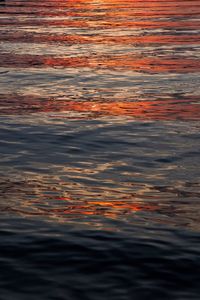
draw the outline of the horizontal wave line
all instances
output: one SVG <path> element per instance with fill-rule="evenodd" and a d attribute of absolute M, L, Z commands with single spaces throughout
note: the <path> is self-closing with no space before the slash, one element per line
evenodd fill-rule
<path fill-rule="evenodd" d="M 169 35 L 155 35 L 133 36 L 126 36 L 128 35 L 122 36 L 92 35 L 79 35 L 57 34 L 48 34 L 32 33 L 16 32 L 11 34 L 8 32 L 0 32 L 0 41 L 19 42 L 29 43 L 36 42 L 44 43 L 47 42 L 55 42 L 73 44 L 110 44 L 142 44 L 146 45 L 155 44 L 172 44 L 176 45 L 187 44 L 200 44 L 200 39 L 197 39 L 196 35 Z"/>
<path fill-rule="evenodd" d="M 169 28 L 176 29 L 174 28 L 185 29 L 191 28 L 194 29 L 200 29 L 200 20 L 176 20 L 172 21 L 154 20 L 139 20 L 130 21 L 126 19 L 111 19 L 105 18 L 104 21 L 102 17 L 100 20 L 85 19 L 77 20 L 69 20 L 65 19 L 59 20 L 53 20 L 40 18 L 40 19 L 33 18 L 27 17 L 21 20 L 20 15 L 15 17 L 13 16 L 5 16 L 2 18 L 0 18 L 0 26 L 5 26 L 12 25 L 23 26 L 49 26 L 70 27 L 86 29 L 109 28 L 122 28 L 131 29 L 138 28 L 145 29 L 143 28 L 150 29 L 159 29 L 163 28 L 164 29 Z"/>
<path fill-rule="evenodd" d="M 159 73 L 168 72 L 182 73 L 191 72 L 189 73 L 200 71 L 200 60 L 196 59 L 176 58 L 168 58 L 140 57 L 127 55 L 103 56 L 95 56 L 86 57 L 88 56 L 78 57 L 57 57 L 53 56 L 31 55 L 0 54 L 0 67 L 21 67 L 25 68 L 34 67 L 72 67 L 76 68 L 78 67 L 101 68 L 114 68 L 131 69 L 131 70 L 147 72 L 151 73 L 155 72 Z"/>
<path fill-rule="evenodd" d="M 159 120 L 171 120 L 180 119 L 185 121 L 198 120 L 200 119 L 200 104 L 198 96 L 186 96 L 182 99 L 177 99 L 175 98 L 160 100 L 158 94 L 158 100 L 151 101 L 152 95 L 145 95 L 150 100 L 129 101 L 125 102 L 123 98 L 119 101 L 111 101 L 107 102 L 105 98 L 104 101 L 100 100 L 80 101 L 80 99 L 70 100 L 51 98 L 46 98 L 34 95 L 0 94 L 0 115 L 8 115 L 38 113 L 44 112 L 49 113 L 55 113 L 64 112 L 67 118 L 67 113 L 74 112 L 85 114 L 85 117 L 101 117 L 110 115 L 115 116 L 128 116 L 136 118 L 143 118 Z"/>

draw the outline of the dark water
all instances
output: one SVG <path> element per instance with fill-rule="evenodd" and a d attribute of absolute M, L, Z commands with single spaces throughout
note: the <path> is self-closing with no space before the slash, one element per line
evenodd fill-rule
<path fill-rule="evenodd" d="M 200 3 L 196 0 L 152 1 L 98 0 L 90 1 L 76 0 L 16 1 L 0 1 L 0 177 L 0 300 L 54 299 L 61 300 L 117 300 L 170 299 L 185 300 L 200 299 L 200 134 L 200 59 Z"/>

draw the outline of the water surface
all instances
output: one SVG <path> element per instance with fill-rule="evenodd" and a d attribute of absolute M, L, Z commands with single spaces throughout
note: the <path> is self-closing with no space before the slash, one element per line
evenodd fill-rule
<path fill-rule="evenodd" d="M 0 176 L 1 246 L 0 250 L 1 274 L 0 286 L 2 300 L 23 299 L 95 300 L 100 299 L 126 300 L 133 299 L 173 299 L 184 300 L 199 299 L 200 260 L 200 155 L 199 131 L 200 127 L 200 59 L 200 4 L 198 0 L 166 1 L 158 0 L 150 1 L 100 0 L 92 1 L 74 0 L 16 1 L 6 0 L 0 2 L 0 156 L 1 163 Z"/>

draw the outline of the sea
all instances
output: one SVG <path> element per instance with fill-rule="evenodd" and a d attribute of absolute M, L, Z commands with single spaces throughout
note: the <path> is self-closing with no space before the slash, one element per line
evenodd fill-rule
<path fill-rule="evenodd" d="M 0 0 L 0 7 L 0 300 L 200 300 L 200 294 L 200 1 L 195 0 Z"/>

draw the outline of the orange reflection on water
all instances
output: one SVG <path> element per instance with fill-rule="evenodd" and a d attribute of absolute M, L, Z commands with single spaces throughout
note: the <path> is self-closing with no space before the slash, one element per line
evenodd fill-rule
<path fill-rule="evenodd" d="M 99 172 L 101 168 L 92 165 L 90 169 L 78 168 L 71 166 L 60 168 L 58 175 L 27 174 L 24 176 L 20 172 L 16 177 L 4 175 L 0 179 L 0 207 L 2 212 L 6 212 L 25 215 L 42 216 L 45 218 L 49 217 L 62 222 L 66 222 L 75 219 L 80 221 L 93 222 L 93 220 L 85 220 L 84 216 L 104 216 L 109 218 L 121 220 L 127 216 L 133 217 L 134 214 L 147 212 L 146 217 L 151 219 L 152 215 L 155 222 L 155 212 L 162 215 L 170 217 L 169 219 L 182 216 L 183 222 L 188 218 L 188 214 L 193 217 L 194 225 L 199 225 L 199 217 L 197 213 L 199 210 L 198 200 L 194 207 L 190 205 L 193 198 L 199 199 L 199 183 L 195 182 L 175 182 L 171 185 L 149 185 L 143 183 L 133 182 L 129 186 L 128 182 L 120 182 L 111 181 L 116 186 L 112 188 L 101 185 L 99 187 L 81 182 L 74 182 L 70 180 L 62 181 L 62 171 L 73 173 L 76 170 L 76 179 L 82 176 L 86 178 L 89 170 L 92 177 L 92 171 Z M 109 167 L 115 164 L 115 162 L 110 162 Z M 175 198 L 178 199 L 178 205 L 176 206 Z M 95 226 L 95 222 L 91 225 Z"/>
<path fill-rule="evenodd" d="M 143 1 L 139 0 L 129 1 L 112 0 L 86 1 L 77 0 L 65 1 L 59 0 L 57 1 L 6 1 L 6 7 L 0 7 L 0 13 L 3 13 L 7 18 L 0 19 L 0 23 L 3 25 L 8 25 L 17 24 L 18 26 L 23 25 L 58 26 L 73 27 L 98 28 L 102 27 L 107 28 L 123 27 L 124 28 L 132 27 L 147 28 L 165 28 L 169 27 L 174 28 L 178 27 L 187 28 L 192 27 L 197 29 L 200 25 L 197 18 L 200 13 L 200 6 L 197 1 L 193 0 L 171 1 L 164 1 L 160 0 L 156 1 Z M 9 18 L 13 15 L 20 16 L 36 16 L 42 18 L 31 18 L 29 21 L 28 18 Z M 179 20 L 172 20 L 176 17 L 183 18 L 187 16 L 193 16 L 194 18 L 189 21 Z M 64 17 L 67 19 L 57 19 L 51 20 L 51 16 L 58 17 Z M 171 18 L 171 20 L 162 20 L 162 18 Z M 49 17 L 49 19 L 45 19 L 41 17 Z"/>
<path fill-rule="evenodd" d="M 18 180 L 14 179 L 0 180 L 0 184 L 1 188 L 0 193 L 0 197 L 2 200 L 0 205 L 1 211 L 6 211 L 13 212 L 25 215 L 38 215 L 49 216 L 57 219 L 62 218 L 64 220 L 72 218 L 80 218 L 85 215 L 89 215 L 94 216 L 99 215 L 106 216 L 110 218 L 117 218 L 124 215 L 145 211 L 155 211 L 159 209 L 159 205 L 153 201 L 160 196 L 158 195 L 149 195 L 149 189 L 145 185 L 137 186 L 134 192 L 125 189 L 126 183 L 122 183 L 114 189 L 110 189 L 105 187 L 98 190 L 95 186 L 89 186 L 79 183 L 75 184 L 69 181 L 64 182 L 58 177 L 54 176 L 50 177 L 37 174 L 37 177 L 28 178 L 26 174 L 26 179 Z M 84 176 L 84 168 L 77 170 L 79 175 Z M 20 202 L 18 202 L 16 207 L 16 199 L 20 199 Z M 71 172 L 73 172 L 75 168 L 71 167 Z M 113 181 L 113 184 L 118 184 Z"/>
<path fill-rule="evenodd" d="M 150 99 L 155 97 L 155 95 L 146 96 L 149 100 L 132 101 L 128 100 L 124 101 L 124 99 L 112 101 L 107 99 L 104 101 L 100 100 L 80 101 L 80 99 L 74 100 L 49 99 L 31 95 L 23 95 L 1 94 L 0 97 L 0 114 L 19 114 L 36 113 L 42 112 L 54 114 L 57 113 L 64 113 L 66 118 L 70 116 L 69 112 L 77 112 L 81 114 L 75 118 L 101 117 L 108 116 L 129 116 L 134 118 L 138 118 L 156 120 L 172 120 L 181 119 L 187 121 L 200 119 L 200 105 L 198 96 L 189 96 L 186 98 L 180 99 L 176 99 L 150 100 Z"/>
<path fill-rule="evenodd" d="M 133 213 L 141 211 L 155 211 L 159 209 L 159 205 L 150 204 L 152 203 L 146 204 L 141 202 L 141 204 L 137 203 L 134 199 L 130 199 L 128 200 L 118 200 L 112 201 L 114 200 L 106 201 L 85 201 L 84 200 L 82 204 L 70 204 L 68 208 L 64 210 L 57 209 L 53 210 L 54 214 L 56 212 L 61 212 L 65 214 L 82 215 L 102 215 L 107 216 L 111 218 L 115 218 L 120 215 Z M 57 199 L 62 201 L 69 200 L 64 198 L 66 197 L 62 197 Z"/>
<path fill-rule="evenodd" d="M 184 45 L 191 44 L 200 45 L 200 40 L 194 35 L 187 35 L 183 34 L 178 36 L 174 35 L 167 34 L 163 35 L 158 34 L 156 35 L 150 35 L 140 36 L 132 35 L 122 36 L 124 35 L 117 36 L 95 35 L 78 35 L 58 34 L 28 33 L 19 31 L 13 34 L 8 32 L 0 32 L 0 39 L 3 41 L 30 43 L 47 43 L 45 42 L 53 43 L 57 42 L 71 45 L 72 44 L 114 44 L 125 45 L 134 44 L 138 46 L 141 45 L 152 45 L 156 44 L 177 45 Z"/>
<path fill-rule="evenodd" d="M 200 105 L 197 101 L 196 104 L 197 105 L 182 101 L 165 100 L 163 101 L 149 101 L 127 102 L 115 102 L 107 103 L 85 102 L 78 102 L 80 103 L 73 102 L 68 104 L 68 110 L 83 112 L 95 112 L 95 113 L 106 116 L 106 115 L 123 116 L 123 115 L 130 116 L 137 118 L 160 119 L 168 120 L 179 119 L 189 120 L 193 119 L 200 119 Z"/>
<path fill-rule="evenodd" d="M 3 44 L 7 41 L 0 56 L 0 67 L 7 68 L 6 72 L 15 74 L 20 68 L 39 69 L 42 74 L 44 68 L 74 68 L 74 78 L 77 73 L 77 68 L 90 68 L 91 73 L 96 69 L 120 69 L 148 73 L 166 74 L 165 78 L 170 81 L 166 73 L 182 73 L 186 74 L 200 72 L 200 62 L 197 56 L 197 47 L 200 43 L 198 36 L 200 7 L 200 2 L 193 0 L 172 1 L 158 0 L 150 1 L 136 0 L 132 1 L 116 0 L 67 0 L 33 1 L 5 1 L 5 5 L 0 7 L 1 19 L 0 38 Z M 142 211 L 157 211 L 164 196 L 156 193 L 172 193 L 172 199 L 181 193 L 176 189 L 156 189 L 151 193 L 140 187 L 133 192 L 133 186 L 129 189 L 128 185 L 129 175 L 127 175 L 127 182 L 121 182 L 120 186 L 113 180 L 113 185 L 118 187 L 112 190 L 106 189 L 105 180 L 101 184 L 101 189 L 96 191 L 97 187 L 81 184 L 82 179 L 92 178 L 94 172 L 100 172 L 94 165 L 87 172 L 84 167 L 77 169 L 73 167 L 57 171 L 61 178 L 48 178 L 42 177 L 34 181 L 22 179 L 17 182 L 13 179 L 2 182 L 0 196 L 5 202 L 5 211 L 10 204 L 9 209 L 28 214 L 53 215 L 58 218 L 62 215 L 75 215 L 79 217 L 83 215 L 102 215 L 114 218 L 129 213 L 134 213 Z M 31 122 L 37 122 L 38 113 L 44 113 L 43 116 L 55 118 L 57 113 L 60 118 L 96 118 L 110 116 L 127 116 L 133 118 L 156 120 L 182 120 L 186 121 L 200 120 L 200 111 L 199 96 L 187 96 L 187 89 L 181 88 L 185 98 L 166 98 L 158 82 L 158 92 L 153 84 L 149 89 L 157 93 L 157 101 L 155 96 L 147 95 L 145 101 L 134 95 L 131 102 L 130 95 L 126 95 L 126 85 L 120 89 L 125 94 L 118 98 L 114 96 L 106 99 L 107 91 L 103 94 L 102 99 L 92 99 L 84 100 L 84 91 L 79 92 L 78 87 L 74 84 L 71 98 L 65 95 L 61 99 L 56 95 L 54 99 L 48 98 L 48 87 L 52 86 L 51 78 L 47 76 L 49 86 L 41 92 L 47 94 L 47 98 L 34 95 L 34 85 L 29 91 L 30 95 L 22 95 L 27 91 L 26 82 L 19 86 L 19 94 L 7 94 L 3 91 L 0 97 L 0 115 L 25 115 L 32 114 Z M 60 57 L 56 49 L 58 43 L 67 46 L 83 44 L 87 50 L 88 45 L 92 46 L 92 55 L 82 56 L 75 51 L 70 57 L 63 53 Z M 32 55 L 26 54 L 26 46 L 20 43 L 28 43 L 49 44 L 54 45 L 54 55 L 40 55 L 34 54 L 34 45 Z M 104 45 L 128 45 L 127 49 L 123 50 L 123 55 L 118 55 L 117 46 L 112 55 L 99 54 L 94 51 L 97 44 L 102 52 Z M 68 174 L 73 183 L 61 181 L 63 173 Z M 159 45 L 167 45 L 164 55 L 159 55 Z M 145 169 L 141 171 L 142 182 L 146 180 Z M 151 44 L 157 48 L 148 55 Z M 54 172 L 53 166 L 48 165 L 48 171 Z M 135 50 L 141 47 L 141 54 L 137 55 Z M 177 78 L 177 92 L 181 89 L 179 83 Z M 21 54 L 15 54 L 16 49 L 21 49 Z M 20 155 L 26 155 L 26 151 L 19 151 Z M 93 85 L 93 89 L 98 89 L 98 83 Z M 195 196 L 190 193 L 190 197 L 199 197 L 199 193 Z M 142 95 L 143 87 L 141 82 L 140 89 Z M 59 87 L 55 87 L 55 91 L 59 93 Z M 180 49 L 179 45 L 187 46 Z M 112 160 L 109 164 L 114 167 Z M 106 89 L 113 89 L 111 85 Z M 176 88 L 171 92 L 176 93 Z M 168 46 L 172 49 L 168 52 Z"/>
<path fill-rule="evenodd" d="M 30 68 L 31 66 L 38 67 L 68 67 L 81 68 L 85 67 L 105 69 L 105 68 L 114 69 L 119 68 L 128 69 L 136 71 L 145 71 L 150 73 L 169 72 L 177 72 L 181 73 L 194 72 L 198 72 L 200 69 L 200 60 L 195 58 L 169 57 L 162 58 L 150 57 L 146 57 L 131 55 L 117 55 L 113 56 L 107 55 L 100 55 L 76 57 L 60 57 L 37 55 L 26 55 L 4 54 L 0 54 L 1 63 L 0 61 L 0 67 L 17 67 Z"/>

